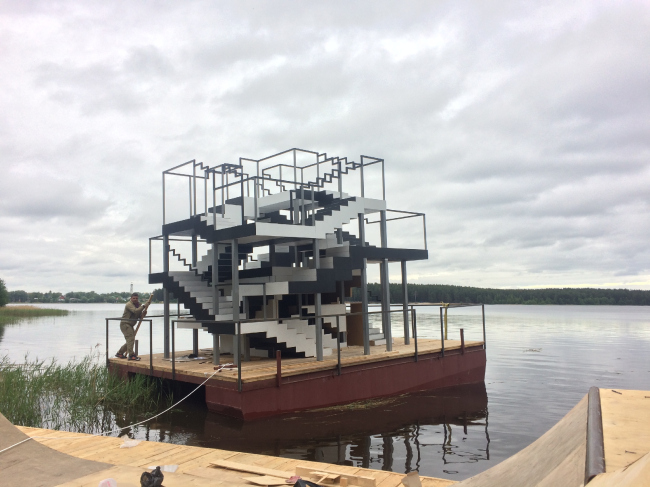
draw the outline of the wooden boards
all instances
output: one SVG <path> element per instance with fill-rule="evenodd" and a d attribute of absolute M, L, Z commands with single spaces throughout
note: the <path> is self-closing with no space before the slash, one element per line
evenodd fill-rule
<path fill-rule="evenodd" d="M 607 389 L 600 389 L 606 472 L 609 473 L 623 468 L 637 460 L 650 451 L 650 391 Z"/>
<path fill-rule="evenodd" d="M 343 368 L 397 358 L 414 356 L 415 352 L 413 341 L 409 345 L 405 345 L 402 338 L 394 338 L 393 351 L 387 352 L 384 346 L 372 346 L 370 355 L 363 355 L 363 347 L 357 346 L 351 346 L 341 349 L 341 364 Z M 337 358 L 335 353 L 319 362 L 314 358 L 282 358 L 282 377 L 288 377 L 326 370 L 335 370 L 337 366 Z M 275 358 L 270 359 L 254 357 L 250 362 L 242 362 L 242 381 L 246 383 L 273 379 L 276 375 L 276 369 Z M 175 367 L 176 373 L 194 377 L 203 380 L 214 372 L 211 360 L 204 361 L 176 362 Z M 149 355 L 141 355 L 141 362 L 129 362 L 115 358 L 109 358 L 110 363 L 121 367 L 128 366 L 129 371 L 149 375 Z M 418 352 L 421 356 L 441 351 L 441 340 L 423 339 L 418 339 Z M 171 374 L 172 365 L 170 361 L 163 360 L 163 354 L 154 354 L 152 359 L 154 375 Z M 231 370 L 223 370 L 214 376 L 210 381 L 237 382 L 237 369 Z M 445 351 L 460 349 L 460 340 L 445 340 Z M 477 341 L 465 341 L 465 347 L 481 346 L 483 342 Z M 221 356 L 221 363 L 232 362 L 232 357 L 225 354 Z M 187 355 L 191 351 L 176 351 L 176 357 Z"/>
<path fill-rule="evenodd" d="M 403 474 L 299 460 L 215 449 L 144 441 L 132 448 L 119 448 L 123 442 L 120 438 L 96 436 L 26 427 L 16 427 L 28 436 L 36 437 L 35 441 L 58 451 L 77 457 L 127 467 L 134 467 L 142 473 L 148 466 L 176 464 L 178 468 L 175 474 L 185 474 L 211 480 L 211 485 L 253 486 L 242 478 L 252 474 L 220 467 L 210 466 L 223 460 L 242 465 L 248 465 L 257 472 L 290 474 L 287 478 L 295 474 L 296 467 L 303 466 L 315 471 L 370 477 L 375 478 L 377 487 L 400 487 Z M 456 482 L 448 480 L 421 476 L 422 486 L 427 487 L 446 487 Z M 163 484 L 167 486 L 167 472 Z M 139 486 L 139 474 L 135 485 Z M 99 479 L 93 486 L 98 485 Z"/>

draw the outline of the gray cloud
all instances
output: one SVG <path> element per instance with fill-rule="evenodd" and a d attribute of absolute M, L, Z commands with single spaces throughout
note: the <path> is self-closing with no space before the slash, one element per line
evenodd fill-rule
<path fill-rule="evenodd" d="M 519 3 L 384 1 L 361 3 L 238 2 L 218 5 L 199 1 L 182 3 L 86 3 L 17 2 L 0 5 L 0 45 L 3 52 L 0 98 L 0 170 L 0 274 L 13 287 L 110 290 L 147 280 L 148 237 L 161 232 L 161 170 L 192 158 L 211 164 L 236 161 L 239 156 L 260 157 L 295 146 L 351 157 L 367 154 L 386 158 L 388 207 L 427 212 L 430 261 L 414 264 L 409 274 L 416 281 L 487 286 L 608 285 L 650 288 L 648 240 L 650 68 L 645 60 L 650 34 L 650 10 L 645 2 Z M 394 241 L 407 246 L 421 238 L 415 226 L 395 229 Z M 368 191 L 379 194 L 379 179 L 371 170 Z M 179 199 L 178 216 L 186 210 Z"/>

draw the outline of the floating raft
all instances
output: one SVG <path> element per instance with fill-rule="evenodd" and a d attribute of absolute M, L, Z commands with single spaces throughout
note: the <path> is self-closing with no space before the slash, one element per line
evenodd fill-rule
<path fill-rule="evenodd" d="M 237 369 L 222 369 L 205 384 L 206 405 L 210 410 L 247 420 L 315 408 L 325 407 L 357 401 L 452 386 L 484 382 L 486 355 L 482 341 L 444 340 L 444 355 L 441 340 L 417 339 L 417 354 L 413 341 L 407 346 L 401 338 L 394 338 L 393 351 L 386 351 L 385 346 L 372 346 L 370 355 L 363 355 L 363 346 L 349 346 L 341 350 L 340 375 L 336 353 L 318 362 L 314 357 L 302 358 L 283 358 L 280 363 L 273 359 L 254 357 L 241 365 L 241 392 L 239 388 Z M 164 360 L 163 354 L 141 355 L 142 361 L 135 362 L 114 358 L 109 361 L 110 368 L 124 375 L 133 374 L 150 375 L 192 384 L 200 384 L 215 371 L 210 358 L 196 361 L 174 361 Z M 221 354 L 221 363 L 232 362 L 232 356 Z M 175 353 L 175 357 L 189 355 L 189 351 Z"/>

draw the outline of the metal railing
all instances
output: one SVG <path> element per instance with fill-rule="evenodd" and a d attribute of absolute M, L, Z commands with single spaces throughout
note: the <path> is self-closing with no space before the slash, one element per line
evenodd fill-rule
<path fill-rule="evenodd" d="M 211 324 L 219 324 L 224 325 L 235 324 L 235 333 L 219 333 L 219 335 L 233 335 L 233 339 L 237 341 L 237 346 L 233 346 L 233 353 L 238 353 L 237 366 L 237 391 L 242 392 L 242 363 L 241 356 L 242 338 L 241 325 L 248 323 L 260 323 L 276 318 L 247 319 L 232 321 L 199 320 L 191 319 L 181 319 L 180 316 L 191 316 L 179 312 L 175 315 L 177 319 L 171 321 L 171 350 L 172 380 L 176 380 L 176 352 L 175 348 L 176 342 L 176 324 L 181 323 L 197 323 L 203 326 Z M 443 309 L 481 306 L 482 314 L 483 348 L 486 349 L 486 336 L 484 304 L 468 303 L 410 303 L 406 306 L 410 309 L 410 330 L 413 338 L 414 352 L 413 360 L 418 363 L 419 357 L 417 327 L 417 307 L 428 306 L 440 307 L 441 357 L 445 357 L 445 343 L 447 336 L 443 316 Z M 336 318 L 337 362 L 336 366 L 337 376 L 342 374 L 340 330 L 340 317 L 364 316 L 364 312 L 341 314 L 325 314 L 317 315 L 313 314 L 301 315 L 299 319 L 321 320 L 325 318 Z M 153 315 L 141 321 L 149 323 L 149 373 L 153 375 L 153 318 L 161 318 L 165 315 Z M 127 321 L 136 322 L 140 319 L 127 320 L 120 318 L 106 318 L 106 364 L 109 365 L 109 321 Z M 380 315 L 386 313 L 404 313 L 404 308 L 385 311 L 368 311 L 367 315 Z M 278 368 L 277 384 L 281 384 L 281 368 Z M 464 353 L 464 341 L 461 331 L 461 353 Z M 291 318 L 277 318 L 278 321 Z M 213 350 L 213 354 L 218 353 Z M 198 347 L 198 343 L 194 346 Z"/>

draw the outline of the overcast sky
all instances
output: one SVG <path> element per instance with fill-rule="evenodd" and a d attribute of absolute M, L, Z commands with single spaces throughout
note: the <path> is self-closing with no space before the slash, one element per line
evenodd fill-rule
<path fill-rule="evenodd" d="M 0 274 L 10 290 L 47 291 L 125 291 L 132 281 L 136 289 L 148 290 L 148 237 L 161 233 L 161 170 L 193 158 L 212 165 L 244 157 L 259 158 L 287 148 L 300 147 L 357 160 L 362 153 L 386 159 L 388 207 L 427 213 L 429 261 L 409 266 L 411 282 L 500 287 L 596 286 L 650 289 L 650 4 L 636 1 L 512 2 L 435 2 L 431 1 L 225 2 L 66 2 L 21 0 L 0 2 Z"/>

